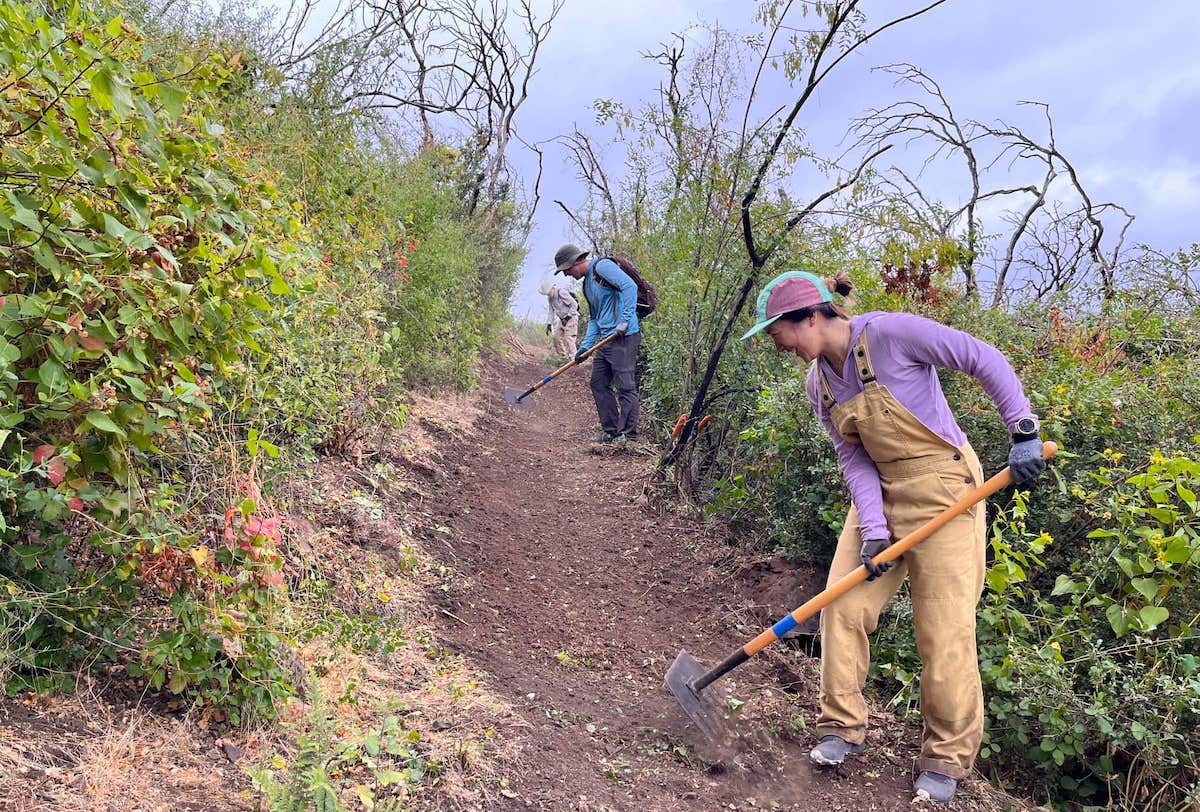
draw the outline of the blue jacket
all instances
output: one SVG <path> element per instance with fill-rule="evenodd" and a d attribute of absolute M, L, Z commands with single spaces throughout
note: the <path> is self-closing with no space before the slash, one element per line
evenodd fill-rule
<path fill-rule="evenodd" d="M 583 291 L 589 307 L 587 332 L 578 349 L 584 350 L 591 348 L 599 338 L 609 336 L 620 322 L 628 322 L 627 334 L 638 333 L 640 328 L 636 312 L 637 296 L 637 285 L 613 260 L 600 258 L 589 263 L 588 272 L 584 279 Z M 597 275 L 610 283 L 612 287 L 607 286 L 596 280 Z"/>

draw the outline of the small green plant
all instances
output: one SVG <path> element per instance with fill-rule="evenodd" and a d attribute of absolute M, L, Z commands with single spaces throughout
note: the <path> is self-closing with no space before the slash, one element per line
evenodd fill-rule
<path fill-rule="evenodd" d="M 295 734 L 295 744 L 290 754 L 280 753 L 271 756 L 268 764 L 251 769 L 250 774 L 256 788 L 263 793 L 271 812 L 289 812 L 314 809 L 338 812 L 344 809 L 342 798 L 352 796 L 371 809 L 399 808 L 401 803 L 434 772 L 419 749 L 421 738 L 419 732 L 405 729 L 398 716 L 388 714 L 377 727 L 361 730 L 334 717 L 319 691 L 314 690 L 312 703 Z"/>

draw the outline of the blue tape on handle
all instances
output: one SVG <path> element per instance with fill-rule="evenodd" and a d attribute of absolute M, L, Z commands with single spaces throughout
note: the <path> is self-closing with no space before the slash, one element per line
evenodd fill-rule
<path fill-rule="evenodd" d="M 549 382 L 553 379 L 549 376 L 547 376 L 542 379 L 541 383 L 545 384 Z"/>
<path fill-rule="evenodd" d="M 786 633 L 797 627 L 798 623 L 790 613 L 773 625 L 772 630 L 778 638 L 782 638 Z"/>

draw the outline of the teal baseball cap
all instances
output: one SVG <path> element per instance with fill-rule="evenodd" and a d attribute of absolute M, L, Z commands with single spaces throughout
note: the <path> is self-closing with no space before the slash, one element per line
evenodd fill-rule
<path fill-rule="evenodd" d="M 765 329 L 786 313 L 811 307 L 824 303 L 832 302 L 833 296 L 825 282 L 815 274 L 805 271 L 788 271 L 777 276 L 765 285 L 757 299 L 755 310 L 757 322 L 740 340 L 745 340 Z"/>

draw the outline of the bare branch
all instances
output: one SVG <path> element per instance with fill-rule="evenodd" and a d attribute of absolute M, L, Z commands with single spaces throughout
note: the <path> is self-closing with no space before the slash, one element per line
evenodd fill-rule
<path fill-rule="evenodd" d="M 560 200 L 553 201 L 562 209 L 588 239 L 592 246 L 593 253 L 600 254 L 600 244 L 587 228 L 565 204 Z"/>

